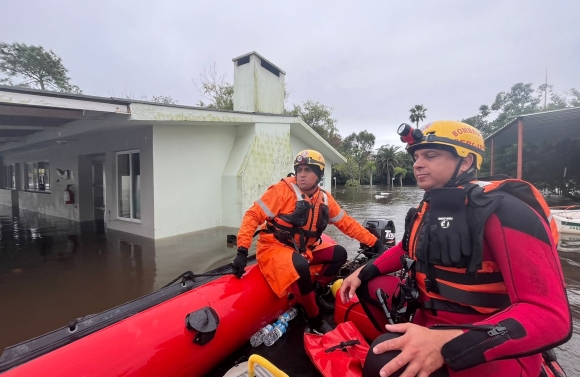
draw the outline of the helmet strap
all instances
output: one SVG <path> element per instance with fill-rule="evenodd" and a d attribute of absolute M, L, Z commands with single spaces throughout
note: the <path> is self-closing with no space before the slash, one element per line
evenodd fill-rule
<path fill-rule="evenodd" d="M 475 159 L 472 166 L 466 171 L 460 174 L 458 174 L 462 163 L 464 158 L 460 158 L 460 160 L 455 170 L 453 175 L 449 181 L 443 187 L 456 187 L 460 185 L 468 182 L 474 179 L 476 170 L 474 166 L 475 164 Z"/>
<path fill-rule="evenodd" d="M 460 159 L 451 178 L 444 186 L 445 187 L 456 187 L 456 183 L 458 176 L 459 171 L 462 163 L 463 162 L 463 158 L 460 158 Z"/>

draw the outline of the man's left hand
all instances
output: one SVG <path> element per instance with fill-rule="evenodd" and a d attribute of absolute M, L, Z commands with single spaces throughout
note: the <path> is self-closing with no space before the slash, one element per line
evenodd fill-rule
<path fill-rule="evenodd" d="M 402 352 L 381 369 L 380 376 L 385 377 L 390 375 L 406 365 L 407 367 L 400 377 L 427 377 L 432 373 L 444 365 L 444 359 L 441 353 L 442 346 L 452 339 L 462 334 L 463 330 L 432 330 L 425 327 L 409 323 L 404 324 L 388 325 L 384 326 L 389 332 L 398 333 L 402 333 L 402 336 L 380 343 L 372 349 L 374 353 L 378 354 L 394 350 L 399 350 Z"/>
<path fill-rule="evenodd" d="M 379 240 L 378 238 L 372 247 L 374 253 L 378 255 L 382 254 L 383 252 L 387 250 L 387 248 L 380 239 Z"/>

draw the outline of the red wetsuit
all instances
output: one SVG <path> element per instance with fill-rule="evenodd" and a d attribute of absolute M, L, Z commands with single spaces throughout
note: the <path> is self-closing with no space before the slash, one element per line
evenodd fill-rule
<path fill-rule="evenodd" d="M 478 327 L 462 326 L 464 334 L 447 343 L 442 349 L 449 375 L 453 377 L 472 376 L 539 376 L 541 365 L 541 352 L 564 343 L 571 337 L 572 331 L 571 315 L 564 284 L 564 279 L 557 251 L 549 227 L 536 212 L 522 201 L 510 195 L 506 195 L 502 203 L 489 217 L 485 223 L 483 243 L 483 261 L 495 262 L 503 277 L 510 304 L 505 308 L 488 314 L 424 309 L 425 303 L 431 300 L 426 292 L 420 289 L 419 302 L 424 306 L 416 312 L 413 322 L 428 327 L 435 325 L 473 325 Z M 384 329 L 386 318 L 376 306 L 378 302 L 368 299 L 377 288 L 391 286 L 393 277 L 384 275 L 401 269 L 400 257 L 405 254 L 401 242 L 376 259 L 361 279 L 364 283 L 357 293 L 374 323 Z M 485 328 L 491 326 L 501 330 L 490 335 Z M 422 217 L 415 221 L 424 221 Z"/>

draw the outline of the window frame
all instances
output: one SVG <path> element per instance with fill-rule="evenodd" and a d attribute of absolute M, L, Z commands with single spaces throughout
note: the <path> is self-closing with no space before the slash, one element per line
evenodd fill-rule
<path fill-rule="evenodd" d="M 140 149 L 134 149 L 132 150 L 122 151 L 116 152 L 115 157 L 115 163 L 116 167 L 115 172 L 116 202 L 116 211 L 117 219 L 122 221 L 134 223 L 141 223 L 142 220 L 134 218 L 133 186 L 133 172 L 132 155 L 138 152 L 139 156 L 139 165 L 141 162 Z M 120 196 L 119 187 L 119 155 L 129 155 L 129 175 L 130 179 L 129 200 L 129 205 L 130 217 L 128 218 L 120 216 L 120 211 L 119 200 Z"/>
<path fill-rule="evenodd" d="M 50 161 L 46 160 L 42 160 L 38 161 L 27 162 L 23 163 L 24 169 L 24 191 L 29 192 L 40 193 L 44 193 L 48 194 L 52 193 L 51 188 L 50 180 L 51 176 L 50 171 Z M 40 190 L 39 181 L 38 164 L 40 163 L 45 164 L 43 170 L 44 168 L 44 177 L 45 186 L 46 188 L 46 182 L 48 182 L 49 189 Z M 29 185 L 29 166 L 32 166 L 32 189 Z M 48 168 L 45 166 L 48 165 Z"/>
<path fill-rule="evenodd" d="M 7 164 L 9 165 L 4 165 L 4 188 L 7 189 L 12 190 L 16 190 L 16 164 Z M 7 183 L 10 182 L 10 185 Z"/>

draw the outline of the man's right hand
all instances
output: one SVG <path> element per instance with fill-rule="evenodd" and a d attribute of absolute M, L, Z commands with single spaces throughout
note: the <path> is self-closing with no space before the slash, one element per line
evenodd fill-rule
<path fill-rule="evenodd" d="M 359 273 L 363 267 L 361 267 L 356 270 L 344 280 L 340 288 L 339 293 L 341 298 L 344 303 L 348 303 L 354 296 L 356 290 L 362 283 L 358 277 Z"/>
<path fill-rule="evenodd" d="M 233 262 L 232 268 L 237 278 L 241 278 L 245 271 L 245 266 L 246 268 L 248 253 L 248 249 L 244 247 L 238 247 L 237 251 L 237 255 Z"/>

